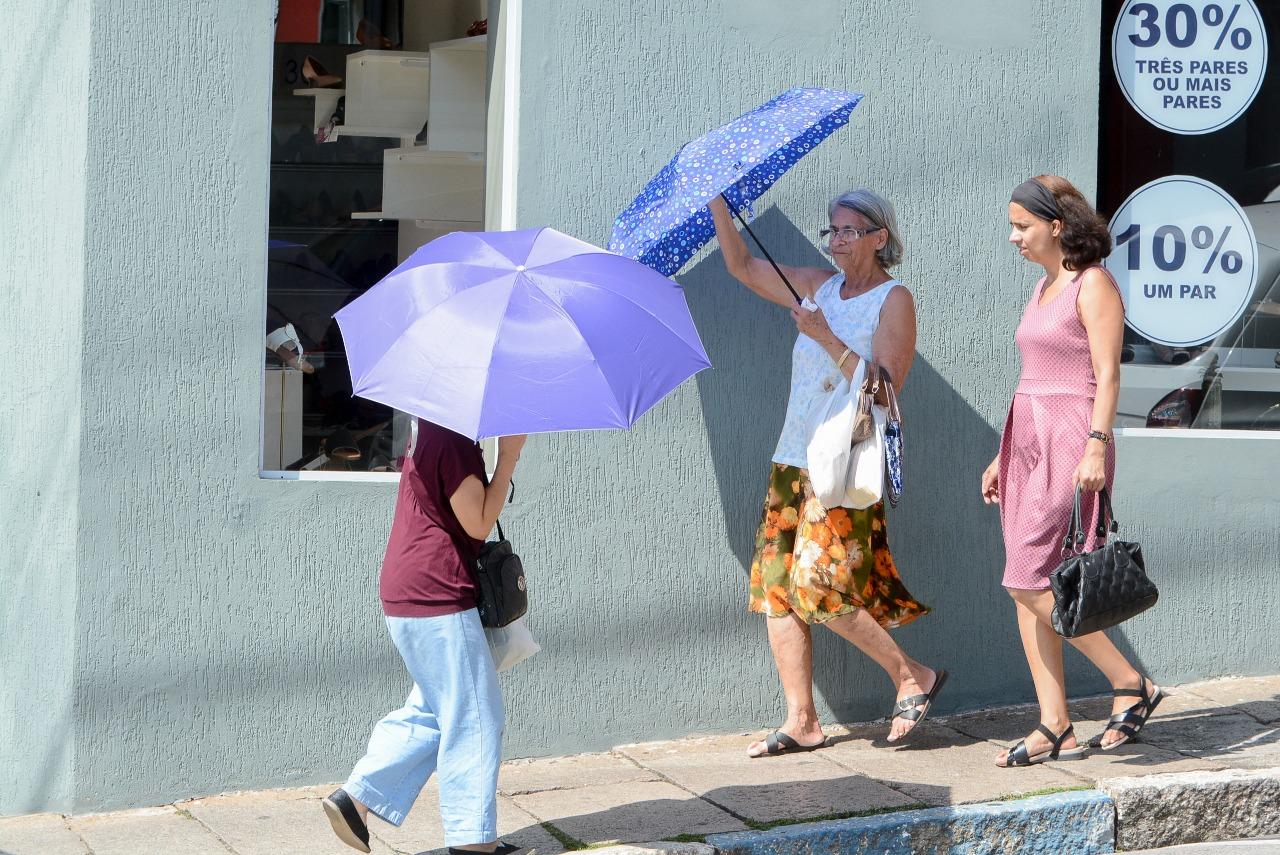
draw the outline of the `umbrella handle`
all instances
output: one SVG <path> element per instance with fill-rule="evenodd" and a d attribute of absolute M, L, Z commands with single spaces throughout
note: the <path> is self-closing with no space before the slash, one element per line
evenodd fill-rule
<path fill-rule="evenodd" d="M 802 299 L 796 290 L 789 281 L 777 263 L 763 244 L 750 228 L 738 209 L 730 201 L 722 192 L 721 196 L 728 208 L 756 244 L 777 273 L 788 290 L 792 295 L 798 305 L 803 305 Z"/>

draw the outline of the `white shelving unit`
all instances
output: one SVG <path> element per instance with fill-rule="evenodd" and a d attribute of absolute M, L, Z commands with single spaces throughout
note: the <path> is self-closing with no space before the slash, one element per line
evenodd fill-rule
<path fill-rule="evenodd" d="M 337 129 L 339 136 L 358 136 L 412 138 L 419 133 L 428 116 L 427 94 L 431 75 L 429 52 L 366 50 L 348 55 L 346 62 L 346 93 L 344 125 Z"/>
<path fill-rule="evenodd" d="M 484 152 L 486 127 L 485 94 L 487 35 L 430 44 L 429 50 L 432 73 L 429 86 L 427 147 L 437 151 L 458 151 L 480 153 Z"/>
<path fill-rule="evenodd" d="M 353 220 L 399 220 L 399 257 L 401 261 L 424 243 L 451 231 L 483 230 L 485 182 L 487 35 L 431 43 L 426 52 L 364 50 L 347 56 L 345 89 L 298 89 L 294 93 L 315 98 L 316 127 L 327 123 L 340 97 L 344 97 L 345 122 L 334 130 L 338 136 L 399 139 L 400 147 L 384 151 L 382 210 L 352 213 Z M 414 145 L 425 122 L 426 145 Z"/>

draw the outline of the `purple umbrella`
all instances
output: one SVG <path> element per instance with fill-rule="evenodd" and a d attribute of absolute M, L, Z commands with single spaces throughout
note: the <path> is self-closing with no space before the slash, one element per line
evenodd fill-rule
<path fill-rule="evenodd" d="M 627 427 L 691 375 L 710 365 L 692 320 L 681 287 L 648 267 L 546 227 L 512 232 L 454 232 L 425 245 L 371 289 L 336 313 L 346 346 L 354 393 L 428 420 L 475 439 L 522 433 Z"/>

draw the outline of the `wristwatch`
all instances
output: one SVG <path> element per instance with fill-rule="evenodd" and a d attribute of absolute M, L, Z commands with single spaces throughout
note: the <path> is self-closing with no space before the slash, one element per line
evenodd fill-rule
<path fill-rule="evenodd" d="M 1104 444 L 1110 444 L 1112 437 L 1105 433 L 1095 430 L 1090 430 L 1088 437 L 1093 439 L 1097 439 Z"/>

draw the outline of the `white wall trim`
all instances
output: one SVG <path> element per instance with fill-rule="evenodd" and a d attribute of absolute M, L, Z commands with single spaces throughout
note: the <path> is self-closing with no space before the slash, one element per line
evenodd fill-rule
<path fill-rule="evenodd" d="M 1214 439 L 1241 439 L 1271 441 L 1280 441 L 1280 431 L 1270 430 L 1193 429 L 1179 428 L 1115 428 L 1114 432 L 1117 437 L 1144 437 Z"/>
<path fill-rule="evenodd" d="M 399 483 L 401 472 L 337 471 L 296 471 L 264 470 L 259 472 L 259 478 L 265 480 L 332 482 L 392 483 Z"/>
<path fill-rule="evenodd" d="M 519 98 L 522 33 L 522 14 L 523 0 L 503 0 L 503 38 L 505 53 L 502 66 L 503 78 L 503 101 L 500 190 L 498 226 L 499 230 L 515 230 L 517 220 L 517 185 L 520 123 Z"/>

